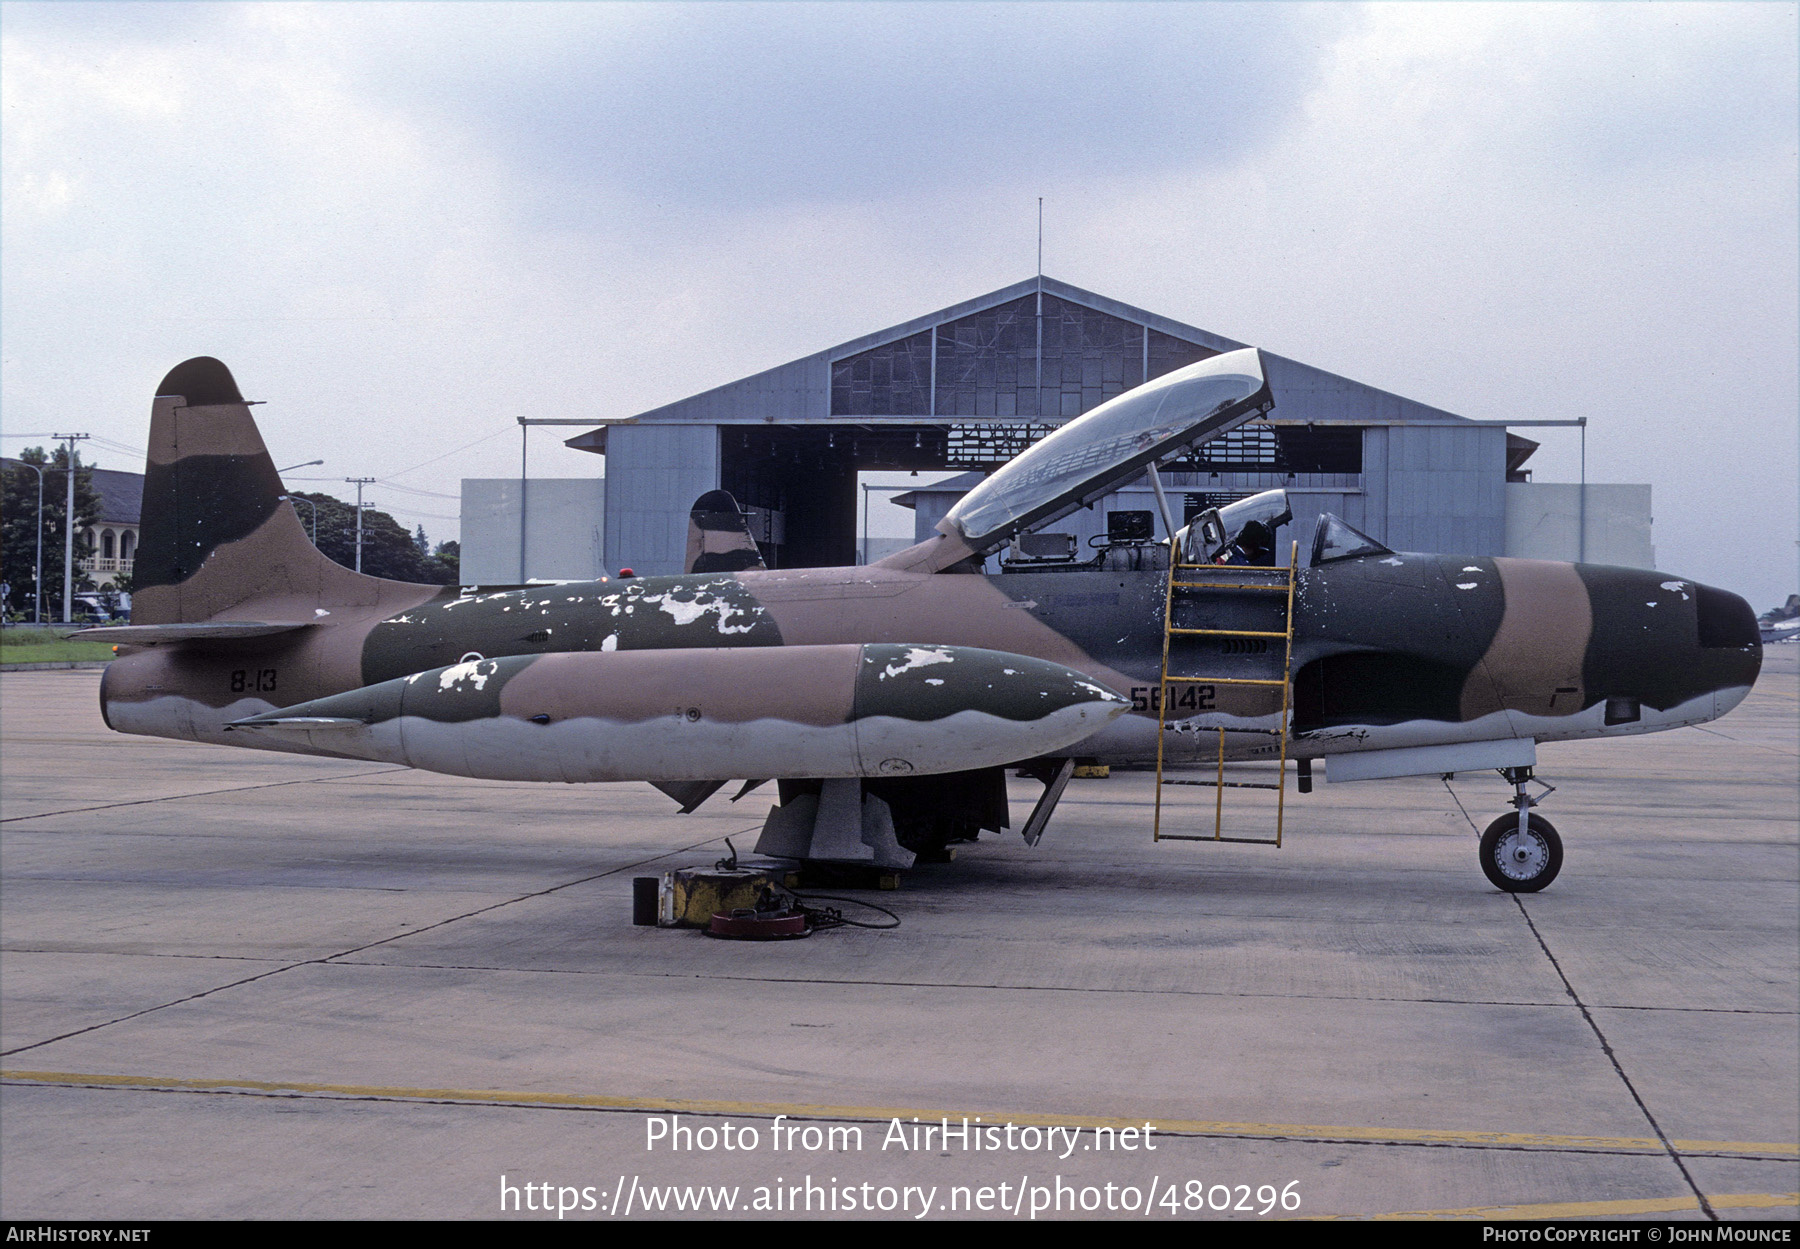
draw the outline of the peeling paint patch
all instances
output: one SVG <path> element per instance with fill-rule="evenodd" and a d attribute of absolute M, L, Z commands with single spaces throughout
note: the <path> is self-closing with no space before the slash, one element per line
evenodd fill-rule
<path fill-rule="evenodd" d="M 713 613 L 718 617 L 715 627 L 720 634 L 738 634 L 750 632 L 755 623 L 753 616 L 731 601 L 704 591 L 698 591 L 693 599 L 678 599 L 671 593 L 645 597 L 645 603 L 654 602 L 680 626 L 690 625 Z M 750 617 L 748 623 L 733 623 L 737 617 Z"/>
<path fill-rule="evenodd" d="M 488 660 L 480 660 L 451 666 L 441 671 L 439 679 L 439 691 L 459 690 L 465 688 L 464 683 L 476 690 L 483 689 L 489 677 L 497 671 L 497 662 Z"/>
<path fill-rule="evenodd" d="M 954 657 L 944 649 L 931 649 L 914 647 L 908 649 L 903 660 L 898 663 L 889 663 L 878 678 L 883 680 L 900 675 L 914 669 L 937 664 L 945 664 L 954 662 Z"/>

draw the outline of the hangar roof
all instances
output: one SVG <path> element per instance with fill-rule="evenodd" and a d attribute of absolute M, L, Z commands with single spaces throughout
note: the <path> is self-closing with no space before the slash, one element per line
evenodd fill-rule
<path fill-rule="evenodd" d="M 633 424 L 948 424 L 988 416 L 1060 424 L 1115 393 L 1195 359 L 1247 345 L 1047 277 L 1023 281 L 626 419 Z M 1039 292 L 1063 306 L 1090 314 L 1086 333 L 1126 326 L 1133 337 L 1124 349 L 1126 375 L 1100 380 L 1092 340 L 1086 349 L 1091 385 L 1041 378 L 1032 386 L 1018 385 L 1016 411 L 969 409 L 971 386 L 956 393 L 956 405 L 938 367 L 968 330 L 993 335 L 993 315 Z M 1262 357 L 1276 401 L 1275 423 L 1388 424 L 1484 424 L 1266 351 Z M 855 409 L 846 409 L 846 390 L 852 357 L 878 357 L 882 375 L 895 378 L 871 407 L 863 394 Z M 1000 347 L 991 336 L 987 343 L 964 350 L 957 363 L 974 378 L 983 351 L 988 359 L 1037 360 L 1037 350 Z M 570 447 L 604 453 L 606 430 L 601 427 L 566 441 Z M 1078 344 L 1058 362 L 1077 373 Z M 909 366 L 918 374 L 910 384 L 898 379 Z M 1143 364 L 1134 361 L 1139 334 L 1143 344 Z M 1025 410 L 1036 403 L 1055 410 Z"/>

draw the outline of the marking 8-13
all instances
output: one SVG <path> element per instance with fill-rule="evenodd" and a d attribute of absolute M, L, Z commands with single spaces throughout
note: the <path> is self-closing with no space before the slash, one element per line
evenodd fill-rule
<path fill-rule="evenodd" d="M 265 693 L 275 691 L 277 687 L 277 670 L 272 668 L 253 670 L 233 670 L 230 676 L 230 691 L 234 693 L 253 692 Z"/>

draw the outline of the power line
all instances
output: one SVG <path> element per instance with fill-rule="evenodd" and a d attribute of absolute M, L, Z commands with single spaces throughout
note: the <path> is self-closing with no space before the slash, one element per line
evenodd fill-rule
<path fill-rule="evenodd" d="M 390 474 L 390 478 L 406 474 L 427 466 L 454 455 L 509 432 L 509 429 L 501 429 L 464 445 L 403 470 Z"/>
<path fill-rule="evenodd" d="M 414 488 L 398 484 L 386 479 L 379 479 L 379 483 L 388 488 L 399 490 L 405 493 L 447 499 L 460 500 L 460 495 Z"/>

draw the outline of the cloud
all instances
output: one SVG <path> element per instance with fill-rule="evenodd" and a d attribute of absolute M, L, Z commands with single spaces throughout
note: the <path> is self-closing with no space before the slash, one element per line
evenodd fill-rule
<path fill-rule="evenodd" d="M 389 474 L 528 415 L 625 416 L 1015 281 L 1032 272 L 1036 196 L 1046 195 L 1046 272 L 1091 289 L 1478 418 L 1591 415 L 1590 476 L 1657 486 L 1657 542 L 1671 568 L 1777 600 L 1793 577 L 1796 290 L 1795 13 L 1793 5 L 788 5 L 6 4 L 0 7 L 4 102 L 3 391 L 9 429 L 48 429 L 76 419 L 118 442 L 140 441 L 149 388 L 176 360 L 202 353 L 224 358 L 255 398 L 283 463 L 325 456 L 342 475 Z M 491 475 L 497 439 L 403 481 L 454 494 L 458 475 Z M 533 471 L 575 475 L 601 466 L 533 434 Z M 1573 438 L 1551 432 L 1534 463 L 1542 477 L 1573 477 Z M 1731 498 L 1747 538 L 1718 552 L 1716 498 Z"/>
<path fill-rule="evenodd" d="M 846 4 L 460 5 L 376 9 L 351 19 L 366 25 L 350 72 L 371 95 L 474 135 L 556 215 L 579 220 L 594 196 L 635 198 L 726 214 L 773 205 L 858 201 L 907 193 L 957 193 L 1033 178 L 1130 176 L 1178 165 L 1230 163 L 1291 118 L 1335 33 L 1353 22 L 1350 11 L 1327 6 L 1196 5 Z"/>
<path fill-rule="evenodd" d="M 1473 4 L 1379 5 L 1337 46 L 1338 64 L 1356 64 L 1364 106 L 1348 114 L 1370 125 L 1428 129 L 1447 146 L 1480 146 L 1496 168 L 1545 167 L 1582 177 L 1642 173 L 1646 167 L 1712 162 L 1751 153 L 1765 154 L 1792 144 L 1796 93 L 1795 12 L 1790 4 Z"/>

